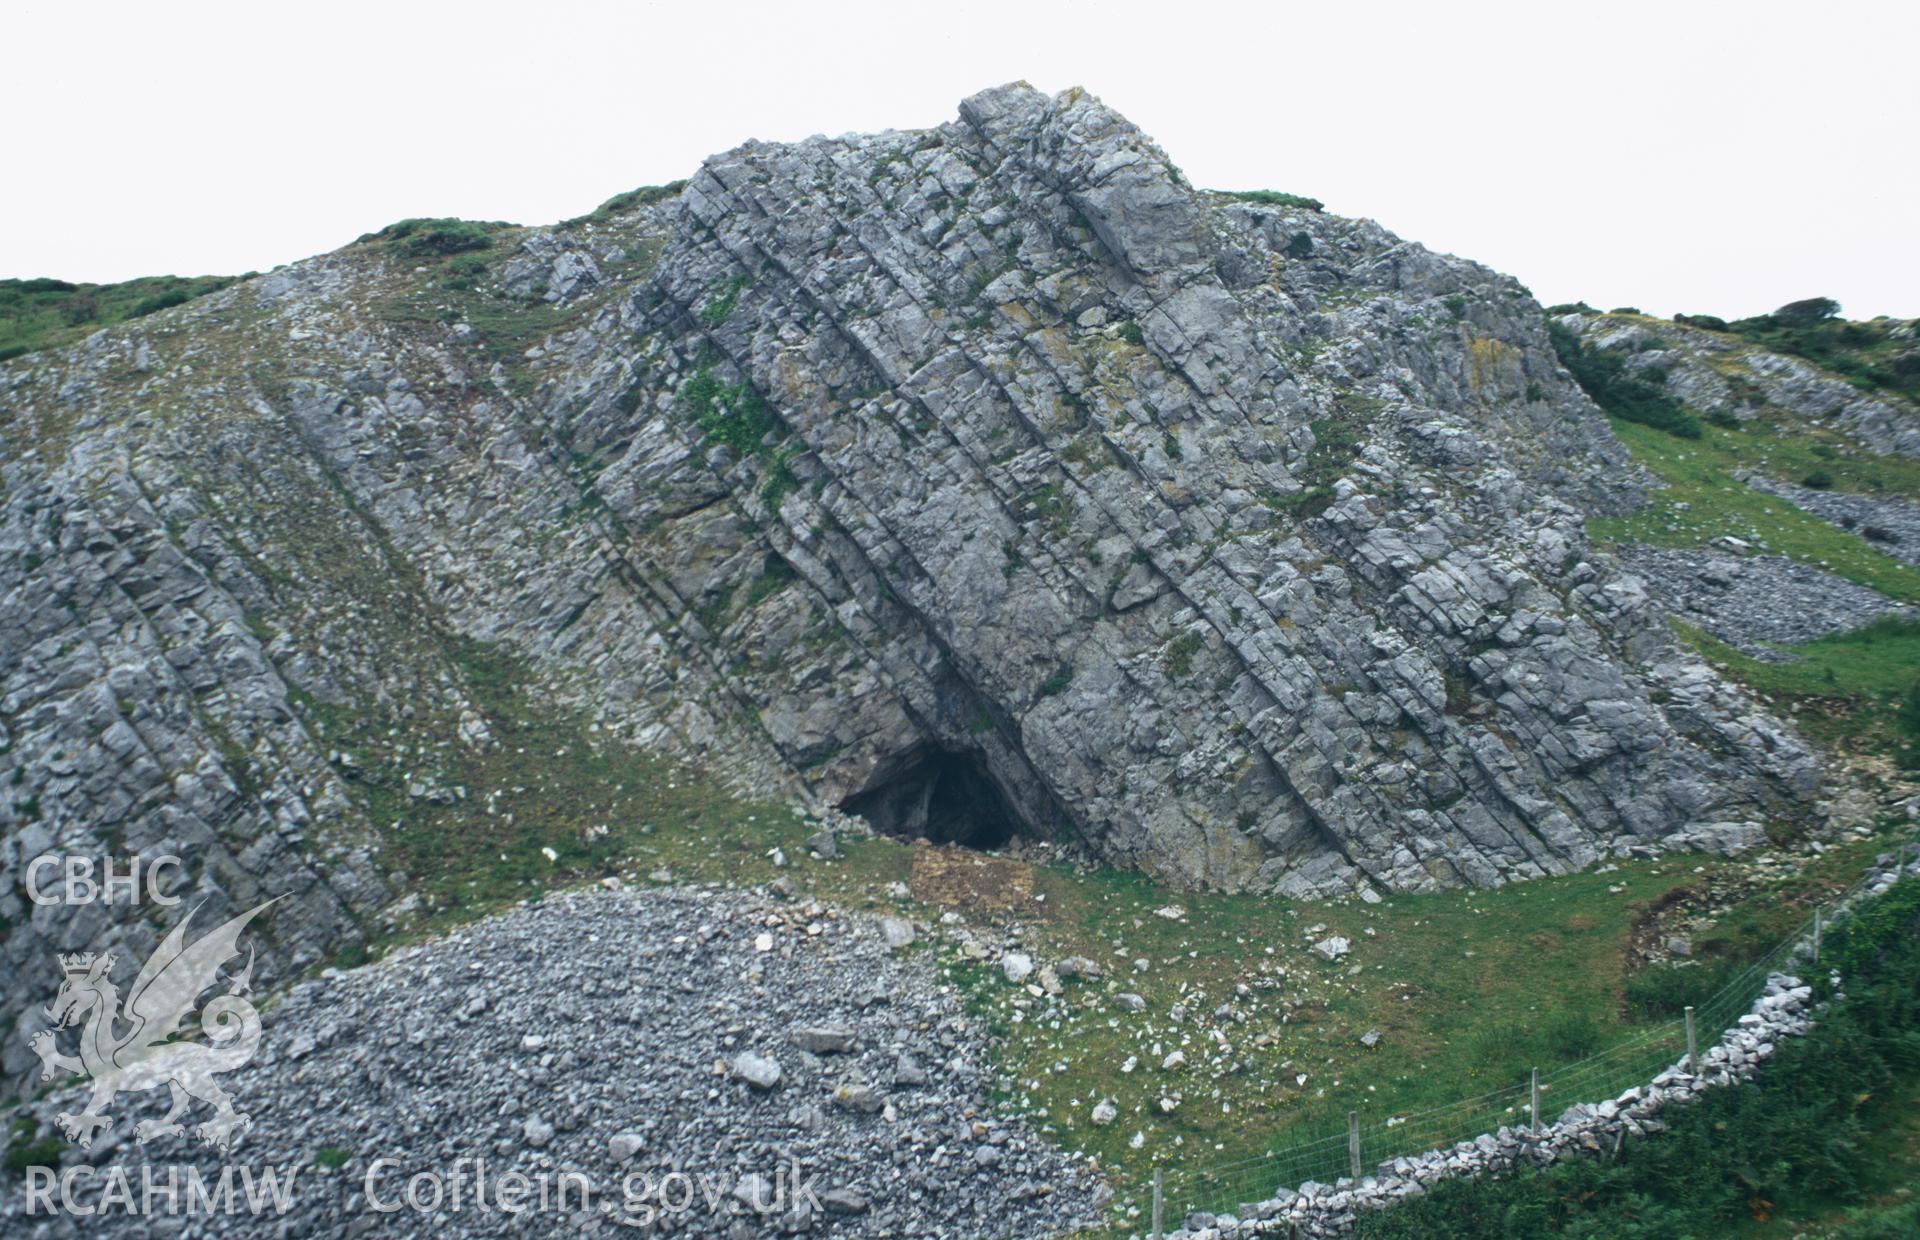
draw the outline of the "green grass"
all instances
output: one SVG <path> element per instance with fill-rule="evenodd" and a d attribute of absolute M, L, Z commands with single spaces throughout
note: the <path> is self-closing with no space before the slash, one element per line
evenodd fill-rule
<path fill-rule="evenodd" d="M 1674 622 L 1681 638 L 1728 675 L 1782 705 L 1813 740 L 1841 752 L 1887 754 L 1908 769 L 1920 761 L 1920 714 L 1914 693 L 1920 688 L 1920 621 L 1885 617 L 1863 628 L 1802 645 L 1779 647 L 1797 657 L 1792 662 L 1772 663 L 1750 657 L 1690 624 Z"/>
<path fill-rule="evenodd" d="M 77 284 L 55 279 L 0 280 L 0 360 L 73 342 L 101 328 L 157 312 L 225 287 L 241 277 L 206 276 L 198 277 L 154 276 L 113 284 Z"/>
<path fill-rule="evenodd" d="M 1634 457 L 1664 483 L 1645 510 L 1628 517 L 1589 519 L 1588 529 L 1596 540 L 1696 548 L 1728 535 L 1878 590 L 1892 598 L 1920 602 L 1920 571 L 1879 551 L 1864 538 L 1834 526 L 1780 498 L 1754 490 L 1732 476 L 1735 469 L 1750 468 L 1797 481 L 1815 460 L 1832 473 L 1836 489 L 1920 496 L 1920 463 L 1842 448 L 1830 439 L 1768 426 L 1737 430 L 1708 425 L 1699 440 L 1683 440 L 1647 426 L 1614 418 L 1613 430 Z"/>
<path fill-rule="evenodd" d="M 1133 1190 L 1156 1165 L 1180 1174 L 1283 1146 L 1358 1109 L 1369 1123 L 1518 1083 L 1534 1065 L 1548 1067 L 1613 1045 L 1642 1028 L 1648 1015 L 1635 1007 L 1628 948 L 1637 918 L 1656 903 L 1717 876 L 1751 885 L 1715 930 L 1692 932 L 1702 957 L 1740 961 L 1779 937 L 1880 844 L 1836 847 L 1792 878 L 1763 877 L 1743 863 L 1681 856 L 1485 891 L 1390 897 L 1382 903 L 1300 904 L 1265 897 L 1175 892 L 1136 872 L 1031 868 L 1031 894 L 1005 914 L 956 905 L 967 918 L 1017 919 L 1040 960 L 1087 955 L 1107 973 L 1041 999 L 1006 984 L 992 964 L 937 946 L 941 968 L 993 1036 L 997 1102 L 1036 1121 L 1056 1141 L 1098 1156 L 1122 1189 Z M 925 851 L 888 839 L 847 839 L 838 862 L 811 862 L 801 842 L 810 828 L 784 807 L 740 801 L 697 772 L 609 741 L 532 691 L 528 670 L 499 651 L 460 639 L 436 637 L 465 700 L 488 721 L 494 742 L 478 750 L 451 739 L 456 723 L 417 702 L 409 720 L 308 703 L 326 745 L 353 753 L 361 773 L 349 786 L 384 840 L 382 868 L 402 871 L 424 906 L 409 938 L 601 876 L 759 884 L 785 874 L 805 893 L 856 910 L 902 910 L 935 921 L 943 908 L 896 897 Z M 408 796 L 407 775 L 467 790 L 450 806 Z M 1353 940 L 1352 955 L 1329 965 L 1307 949 L 1331 932 Z M 1110 1096 L 1122 1113 L 1111 1127 L 1092 1125 L 1090 1109 Z M 1161 1058 L 1177 1046 L 1190 1058 L 1185 1069 L 1161 1071 Z M 1122 991 L 1143 995 L 1147 1010 L 1134 1014 L 1116 1001 Z M 1179 922 L 1155 914 L 1169 904 L 1186 910 Z M 1235 1049 L 1214 1056 L 1216 1028 Z M 1158 1100 L 1178 1093 L 1180 1107 L 1166 1114 Z M 780 870 L 768 854 L 778 847 L 792 863 Z M 1369 1029 L 1383 1034 L 1372 1049 L 1359 1042 Z M 1245 1019 L 1213 1017 L 1223 1003 Z"/>
<path fill-rule="evenodd" d="M 563 222 L 563 226 L 589 222 L 601 222 L 613 219 L 636 208 L 664 201 L 678 195 L 684 188 L 687 182 L 680 180 L 663 185 L 639 187 L 614 196 L 587 215 Z"/>
<path fill-rule="evenodd" d="M 1914 1218 L 1913 1172 L 1920 1069 L 1920 884 L 1909 878 L 1834 929 L 1822 958 L 1846 979 L 1846 995 L 1835 997 L 1809 1036 L 1784 1042 L 1768 1067 L 1751 1083 L 1712 1092 L 1694 1105 L 1667 1114 L 1672 1130 L 1654 1139 L 1628 1140 L 1619 1159 L 1573 1159 L 1543 1173 L 1525 1171 L 1476 1182 L 1450 1181 L 1410 1204 L 1362 1217 L 1356 1235 L 1380 1239 L 1445 1235 L 1622 1237 L 1788 1235 L 1838 1226 L 1846 1236 L 1912 1235 L 1899 1229 Z M 1852 1220 L 1833 1212 L 1852 1206 Z"/>
<path fill-rule="evenodd" d="M 738 802 L 695 773 L 617 743 L 603 742 L 568 712 L 531 695 L 532 678 L 514 658 L 481 644 L 446 636 L 448 663 L 494 735 L 487 747 L 430 743 L 450 740 L 458 720 L 416 717 L 396 736 L 395 719 L 314 705 L 328 743 L 350 747 L 364 772 L 349 786 L 384 841 L 382 864 L 405 873 L 427 914 L 422 930 L 452 924 L 561 886 L 611 875 L 660 855 L 648 837 L 669 832 L 698 839 L 714 862 L 760 854 L 766 846 L 757 825 L 775 811 Z M 410 794 L 409 781 L 466 792 L 450 805 Z M 423 743 L 437 758 L 429 768 L 419 755 Z M 671 858 L 677 874 L 686 869 L 687 855 Z"/>
<path fill-rule="evenodd" d="M 1645 1019 L 1629 1008 L 1629 944 L 1637 918 L 1657 901 L 1686 888 L 1694 905 L 1709 877 L 1748 873 L 1740 863 L 1686 856 L 1482 891 L 1389 897 L 1384 903 L 1300 904 L 1263 897 L 1174 893 L 1136 873 L 1038 870 L 1029 942 L 1048 960 L 1079 953 L 1102 963 L 1108 976 L 1096 982 L 1068 982 L 1059 998 L 1039 999 L 998 979 L 990 964 L 949 959 L 948 970 L 998 1041 L 1004 1103 L 1037 1119 L 1058 1141 L 1097 1156 L 1123 1190 L 1137 1190 L 1155 1165 L 1179 1176 L 1268 1152 L 1342 1126 L 1350 1109 L 1369 1124 L 1523 1083 L 1532 1067 L 1553 1068 L 1639 1034 Z M 1794 879 L 1772 880 L 1750 875 L 1748 897 L 1699 938 L 1718 959 L 1745 960 L 1781 939 L 1823 896 L 1850 880 L 1874 845 L 1838 848 Z M 1352 940 L 1353 953 L 1335 965 L 1310 954 L 1311 943 L 1336 932 Z M 1112 1098 L 1120 1117 L 1110 1127 L 1092 1124 L 1091 1107 Z M 1159 1064 L 1176 1047 L 1190 1062 L 1170 1073 Z M 1140 993 L 1146 1011 L 1131 1013 L 1114 996 Z M 1187 910 L 1179 922 L 1154 912 L 1169 903 Z M 1371 1049 L 1360 1041 L 1372 1029 L 1383 1035 Z M 1178 1095 L 1178 1108 L 1166 1113 L 1159 1100 Z M 1233 1051 L 1218 1051 L 1214 1030 L 1226 1037 Z M 1223 1003 L 1236 1014 L 1214 1019 Z"/>
<path fill-rule="evenodd" d="M 1005 982 L 993 965 L 937 944 L 939 967 L 992 1035 L 996 1104 L 1034 1120 L 1053 1140 L 1097 1156 L 1123 1191 L 1134 1191 L 1155 1165 L 1179 1175 L 1278 1148 L 1357 1109 L 1368 1123 L 1520 1083 L 1532 1066 L 1549 1067 L 1620 1043 L 1657 1017 L 1642 1004 L 1628 949 L 1639 917 L 1680 888 L 1694 892 L 1697 912 L 1727 900 L 1702 894 L 1711 878 L 1748 884 L 1730 912 L 1694 935 L 1704 987 L 1715 960 L 1742 961 L 1773 942 L 1854 874 L 1878 841 L 1837 846 L 1792 877 L 1765 876 L 1743 862 L 1680 856 L 1485 891 L 1390 897 L 1379 905 L 1294 903 L 1265 897 L 1175 892 L 1136 872 L 1036 867 L 1023 903 L 1002 913 L 955 905 L 969 919 L 1018 920 L 1039 960 L 1084 954 L 1104 966 L 1104 978 L 1065 981 L 1061 995 L 1036 997 Z M 784 807 L 737 800 L 697 772 L 603 740 L 581 720 L 533 694 L 525 667 L 487 646 L 441 638 L 464 695 L 488 721 L 495 742 L 481 751 L 446 742 L 454 722 L 419 710 L 407 721 L 316 706 L 326 743 L 353 751 L 364 772 L 351 786 L 383 837 L 382 867 L 404 871 L 425 905 L 408 938 L 603 875 L 759 885 L 785 874 L 806 894 L 857 910 L 898 910 L 936 921 L 943 908 L 897 897 L 924 851 L 890 839 L 847 839 L 841 861 L 812 862 L 801 843 L 809 828 Z M 466 787 L 467 797 L 445 807 L 407 797 L 402 772 L 420 773 L 423 752 L 441 756 L 434 780 Z M 1335 965 L 1311 955 L 1310 943 L 1335 932 L 1353 940 L 1353 954 Z M 1091 1124 L 1092 1104 L 1110 1096 L 1122 1113 L 1111 1127 Z M 1143 995 L 1147 1010 L 1134 1014 L 1116 1001 L 1122 991 Z M 1172 1073 L 1158 1065 L 1176 1047 L 1191 1061 Z M 1156 915 L 1169 904 L 1186 910 L 1179 922 Z M 1235 1048 L 1215 1057 L 1214 1029 Z M 1158 1100 L 1178 1094 L 1179 1108 L 1163 1113 Z M 778 847 L 791 863 L 778 869 L 768 853 Z M 1383 1034 L 1372 1049 L 1359 1042 L 1369 1029 Z M 1212 1016 L 1225 1003 L 1245 1019 Z"/>

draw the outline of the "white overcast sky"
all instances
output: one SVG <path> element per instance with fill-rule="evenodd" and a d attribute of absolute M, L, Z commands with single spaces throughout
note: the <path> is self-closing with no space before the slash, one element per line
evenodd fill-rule
<path fill-rule="evenodd" d="M 1851 317 L 1920 314 L 1920 3 L 1423 3 L 970 3 L 533 3 L 93 3 L 11 0 L 7 7 L 5 193 L 0 195 L 0 275 L 96 280 L 265 269 L 336 246 L 403 216 L 446 215 L 540 223 L 583 213 L 621 189 L 686 177 L 704 156 L 747 140 L 929 125 L 951 118 L 965 94 L 1017 78 L 1049 91 L 1082 84 L 1135 121 L 1202 187 L 1286 189 L 1516 275 L 1543 300 L 1741 315 L 1814 294 L 1838 297 Z"/>

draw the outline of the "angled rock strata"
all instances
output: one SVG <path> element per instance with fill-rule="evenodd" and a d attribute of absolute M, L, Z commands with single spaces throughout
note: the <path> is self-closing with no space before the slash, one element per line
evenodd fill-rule
<path fill-rule="evenodd" d="M 504 658 L 528 699 L 580 714 L 599 741 L 696 761 L 748 794 L 858 810 L 881 829 L 985 845 L 1042 835 L 1180 884 L 1307 895 L 1499 882 L 1566 871 L 1626 848 L 1726 846 L 1811 803 L 1818 767 L 1790 732 L 1677 645 L 1641 582 L 1587 547 L 1583 517 L 1632 511 L 1649 484 L 1554 357 L 1541 308 L 1514 280 L 1323 211 L 1195 191 L 1154 144 L 1090 94 L 986 91 L 934 130 L 744 146 L 710 160 L 680 190 L 631 196 L 553 230 L 494 230 L 490 248 L 448 259 L 384 234 L 53 351 L 0 363 L 0 766 L 7 970 L 41 969 L 55 949 L 154 941 L 141 909 L 26 905 L 21 869 L 47 850 L 186 855 L 185 891 L 223 906 L 294 897 L 268 968 L 300 967 L 371 932 L 411 882 L 381 859 L 382 834 L 407 804 L 481 805 L 448 764 L 495 743 L 486 689 Z M 316 720 L 375 720 L 395 770 L 382 802 Z M 0 1065 L 22 1071 L 23 1044 L 8 1040 Z"/>

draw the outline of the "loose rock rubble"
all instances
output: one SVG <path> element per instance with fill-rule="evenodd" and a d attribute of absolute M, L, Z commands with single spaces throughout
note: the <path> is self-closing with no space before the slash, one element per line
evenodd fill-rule
<path fill-rule="evenodd" d="M 1507 1126 L 1448 1147 L 1386 1162 L 1358 1180 L 1343 1178 L 1330 1185 L 1313 1182 L 1279 1189 L 1275 1196 L 1228 1214 L 1191 1213 L 1170 1240 L 1219 1240 L 1256 1235 L 1338 1236 L 1350 1230 L 1358 1212 L 1383 1208 L 1424 1193 L 1431 1184 L 1444 1179 L 1471 1178 L 1524 1166 L 1540 1168 L 1566 1157 L 1595 1155 L 1614 1148 L 1622 1137 L 1641 1137 L 1665 1131 L 1667 1109 L 1686 1105 L 1705 1091 L 1749 1080 L 1774 1053 L 1781 1039 L 1804 1035 L 1813 1025 L 1812 989 L 1793 976 L 1773 972 L 1750 1009 L 1713 1044 L 1702 1049 L 1696 1071 L 1683 1059 L 1648 1082 L 1599 1103 L 1571 1105 L 1538 1132 Z M 1862 899 L 1883 893 L 1904 873 L 1920 875 L 1920 863 L 1884 853 L 1867 872 Z M 1810 954 L 1806 944 L 1799 945 L 1802 960 Z"/>
<path fill-rule="evenodd" d="M 1898 498 L 1869 496 L 1817 489 L 1773 480 L 1749 472 L 1743 479 L 1750 487 L 1781 497 L 1838 527 L 1865 538 L 1883 553 L 1911 564 L 1920 565 L 1920 505 Z"/>
<path fill-rule="evenodd" d="M 362 1189 L 373 1159 L 397 1159 L 374 1186 L 384 1203 L 403 1201 L 406 1177 L 482 1158 L 492 1174 L 582 1172 L 597 1189 L 588 1209 L 529 1219 L 479 1210 L 395 1214 L 405 1232 L 463 1235 L 546 1234 L 569 1228 L 618 1235 L 624 1175 L 704 1174 L 722 1186 L 719 1204 L 674 1216 L 673 1235 L 1030 1236 L 1069 1230 L 1093 1217 L 1097 1183 L 1088 1165 L 1053 1150 L 1024 1125 L 995 1119 L 981 1093 L 985 1035 L 936 984 L 924 959 L 891 953 L 874 920 L 734 892 L 681 890 L 575 892 L 499 916 L 365 968 L 301 983 L 267 1012 L 260 1055 L 222 1080 L 253 1124 L 230 1156 L 239 1166 L 298 1168 L 292 1213 L 221 1221 L 221 1235 L 352 1235 L 374 1220 Z M 109 1110 L 116 1123 L 87 1151 L 69 1150 L 66 1162 L 128 1168 L 188 1164 L 215 1175 L 221 1159 L 204 1144 L 171 1137 L 136 1146 L 134 1124 L 163 1110 L 165 1091 L 123 1095 Z M 0 1193 L 0 1232 L 13 1236 L 141 1231 L 139 1220 L 26 1218 L 17 1180 Z M 79 1100 L 69 1088 L 30 1104 L 25 1113 L 44 1127 Z M 745 1204 L 759 1190 L 764 1203 L 781 1193 L 779 1209 L 763 1214 Z M 314 1165 L 323 1150 L 346 1156 L 337 1172 Z M 795 1165 L 820 1207 L 792 1191 Z M 775 939 L 769 953 L 752 946 L 762 932 Z"/>
<path fill-rule="evenodd" d="M 1858 628 L 1884 615 L 1913 615 L 1913 610 L 1870 588 L 1777 555 L 1745 555 L 1721 551 L 1634 546 L 1621 549 L 1621 561 L 1647 581 L 1653 593 L 1677 615 L 1748 654 L 1770 661 L 1784 657 L 1773 646 L 1803 643 Z"/>

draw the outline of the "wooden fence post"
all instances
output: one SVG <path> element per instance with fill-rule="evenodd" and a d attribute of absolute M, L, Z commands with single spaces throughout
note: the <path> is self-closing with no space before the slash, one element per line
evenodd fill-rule
<path fill-rule="evenodd" d="M 1824 914 L 1824 906 L 1816 908 L 1813 925 L 1813 962 L 1817 965 L 1820 960 Z"/>
<path fill-rule="evenodd" d="M 1690 1005 L 1684 1008 L 1684 1013 L 1688 1072 L 1693 1075 L 1698 1075 L 1698 1064 L 1694 1007 Z"/>
<path fill-rule="evenodd" d="M 1532 1069 L 1530 1088 L 1530 1131 L 1535 1137 L 1539 1134 L 1541 1125 L 1540 1114 L 1540 1086 L 1539 1071 L 1536 1067 Z"/>
<path fill-rule="evenodd" d="M 1361 1150 L 1360 1129 L 1357 1111 L 1349 1111 L 1349 1159 L 1351 1176 L 1356 1180 L 1361 1179 Z"/>
<path fill-rule="evenodd" d="M 1152 1240 L 1161 1240 L 1163 1233 L 1163 1168 L 1155 1168 L 1152 1185 L 1151 1230 Z"/>

